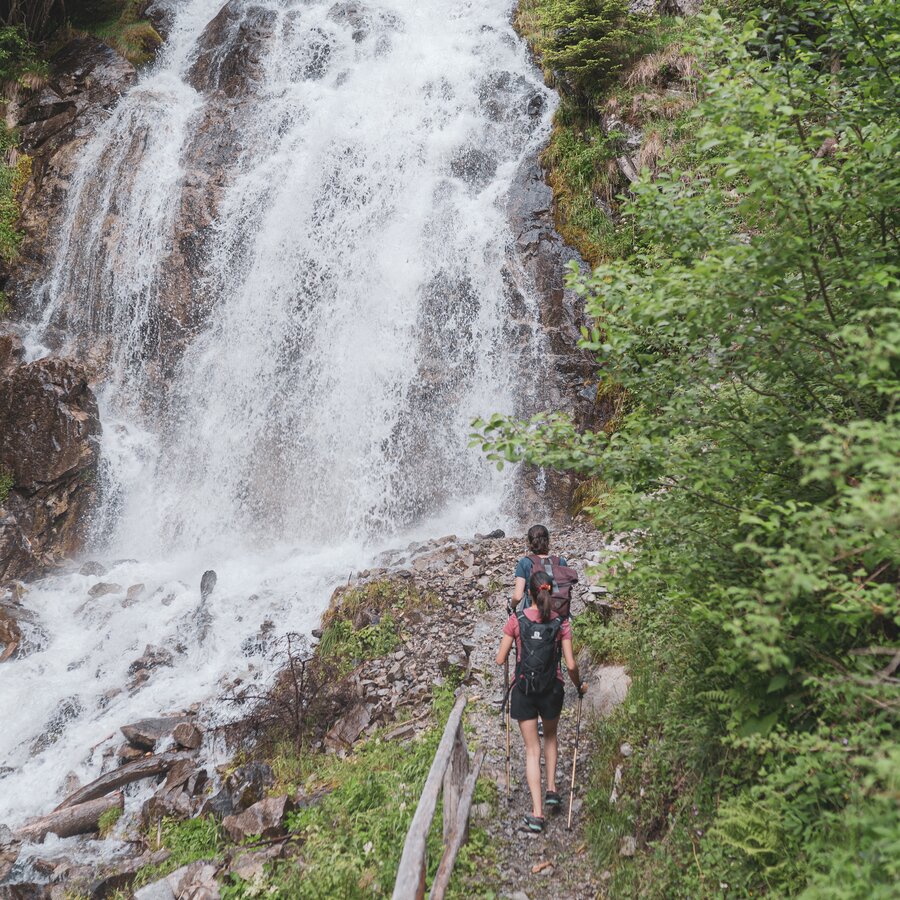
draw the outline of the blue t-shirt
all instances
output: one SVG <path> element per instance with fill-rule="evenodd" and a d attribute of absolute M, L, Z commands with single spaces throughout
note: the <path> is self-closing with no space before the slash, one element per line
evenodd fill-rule
<path fill-rule="evenodd" d="M 526 585 L 526 594 L 528 587 L 530 578 L 532 573 L 533 565 L 532 560 L 527 557 L 523 557 L 518 562 L 515 569 L 515 577 L 521 577 L 525 579 Z M 566 559 L 560 555 L 559 560 L 559 566 L 567 566 Z"/>

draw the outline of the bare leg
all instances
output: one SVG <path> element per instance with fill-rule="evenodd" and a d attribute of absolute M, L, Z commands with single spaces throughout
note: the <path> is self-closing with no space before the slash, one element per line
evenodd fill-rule
<path fill-rule="evenodd" d="M 542 803 L 540 762 L 541 750 L 540 741 L 537 731 L 537 719 L 532 720 L 520 721 L 519 725 L 525 745 L 526 759 L 526 776 L 532 800 L 533 809 L 532 814 L 537 817 L 543 817 Z"/>
<path fill-rule="evenodd" d="M 556 772 L 558 756 L 558 740 L 557 733 L 559 717 L 551 720 L 543 720 L 544 738 L 544 756 L 546 768 L 547 790 L 556 792 Z"/>

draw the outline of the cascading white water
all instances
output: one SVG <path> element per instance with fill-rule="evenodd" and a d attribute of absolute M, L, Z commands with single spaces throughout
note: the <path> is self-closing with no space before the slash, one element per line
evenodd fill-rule
<path fill-rule="evenodd" d="M 546 136 L 552 103 L 510 25 L 510 0 L 381 0 L 363 5 L 322 0 L 230 0 L 182 0 L 163 55 L 118 105 L 85 152 L 72 185 L 52 270 L 35 295 L 34 345 L 52 323 L 80 340 L 109 346 L 107 375 L 98 391 L 103 426 L 103 499 L 94 551 L 112 567 L 102 580 L 122 585 L 122 592 L 87 600 L 97 577 L 70 573 L 46 579 L 32 589 L 26 604 L 40 616 L 32 637 L 41 648 L 0 669 L 0 719 L 14 725 L 0 734 L 0 759 L 15 770 L 0 782 L 0 820 L 14 823 L 54 805 L 67 771 L 95 775 L 119 725 L 138 717 L 216 697 L 229 677 L 263 677 L 267 663 L 251 638 L 268 618 L 280 633 L 313 628 L 333 586 L 389 542 L 451 531 L 462 534 L 497 526 L 509 481 L 466 447 L 473 416 L 515 408 L 527 370 L 510 329 L 503 269 L 512 242 L 503 202 L 517 168 Z M 128 668 L 148 643 L 169 649 L 173 661 L 131 693 Z M 216 568 L 219 586 L 200 617 L 199 574 Z M 138 602 L 122 602 L 126 587 L 145 585 Z"/>

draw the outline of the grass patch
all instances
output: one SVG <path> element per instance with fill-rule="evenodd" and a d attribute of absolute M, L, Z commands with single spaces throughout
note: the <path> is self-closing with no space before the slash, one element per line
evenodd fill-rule
<path fill-rule="evenodd" d="M 223 899 L 238 900 L 258 896 L 302 900 L 336 897 L 351 899 L 389 894 L 393 887 L 403 843 L 445 723 L 455 699 L 453 690 L 447 685 L 436 692 L 433 704 L 436 725 L 414 743 L 402 744 L 372 738 L 344 759 L 329 755 L 316 755 L 303 760 L 289 750 L 282 755 L 276 769 L 279 779 L 302 781 L 301 788 L 306 795 L 324 794 L 317 804 L 291 814 L 288 819 L 289 830 L 299 839 L 302 848 L 298 859 L 272 863 L 264 887 L 234 880 L 223 888 Z M 437 814 L 429 839 L 429 880 L 433 876 L 443 849 L 440 818 Z M 485 834 L 460 862 L 461 870 L 475 872 L 475 858 L 487 851 Z"/>
<path fill-rule="evenodd" d="M 573 646 L 577 655 L 583 648 L 587 648 L 596 663 L 613 663 L 620 664 L 627 661 L 631 639 L 627 617 L 617 616 L 605 624 L 600 614 L 595 608 L 588 606 L 578 618 L 573 628 Z"/>
<path fill-rule="evenodd" d="M 162 38 L 149 21 L 140 16 L 139 11 L 142 4 L 137 0 L 112 0 L 112 2 L 88 4 L 86 11 L 79 14 L 73 12 L 72 21 L 73 30 L 92 35 L 103 41 L 135 65 L 142 65 L 152 60 L 162 43 Z"/>
<path fill-rule="evenodd" d="M 317 651 L 323 660 L 334 660 L 341 675 L 347 674 L 362 661 L 383 657 L 394 650 L 401 642 L 398 624 L 390 614 L 386 614 L 376 625 L 371 625 L 355 630 L 352 623 L 347 620 L 337 621 L 324 629 Z"/>
<path fill-rule="evenodd" d="M 139 871 L 134 883 L 135 888 L 162 878 L 184 865 L 200 860 L 213 859 L 224 849 L 226 838 L 219 823 L 211 818 L 198 818 L 180 821 L 165 817 L 160 822 L 157 828 L 151 828 L 147 836 L 149 845 L 152 850 L 168 849 L 172 855 L 165 861 L 157 865 L 145 867 Z"/>
<path fill-rule="evenodd" d="M 98 828 L 101 838 L 105 838 L 109 836 L 122 816 L 122 809 L 118 807 L 113 807 L 104 812 L 100 817 L 98 821 Z"/>
<path fill-rule="evenodd" d="M 12 474 L 4 470 L 0 470 L 0 505 L 4 504 L 8 498 L 10 492 L 14 485 L 14 479 Z"/>
<path fill-rule="evenodd" d="M 436 595 L 420 591 L 411 579 L 391 579 L 385 578 L 350 587 L 338 588 L 334 593 L 329 608 L 322 617 L 323 629 L 326 629 L 337 621 L 346 620 L 357 623 L 362 615 L 373 612 L 382 615 L 390 611 L 399 613 L 422 606 L 435 606 L 439 601 Z"/>

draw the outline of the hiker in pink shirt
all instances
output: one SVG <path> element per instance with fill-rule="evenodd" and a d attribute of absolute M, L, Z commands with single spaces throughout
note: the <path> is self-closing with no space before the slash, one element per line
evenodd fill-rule
<path fill-rule="evenodd" d="M 540 832 L 544 829 L 544 805 L 554 813 L 561 809 L 561 800 L 556 788 L 556 768 L 558 756 L 557 727 L 564 700 L 564 684 L 560 664 L 561 657 L 565 660 L 567 672 L 581 695 L 585 693 L 586 685 L 582 683 L 572 648 L 571 627 L 568 620 L 563 620 L 553 611 L 551 602 L 552 580 L 545 572 L 535 572 L 529 579 L 530 605 L 522 611 L 511 615 L 503 630 L 503 636 L 496 660 L 499 665 L 505 665 L 514 641 L 518 650 L 515 677 L 507 700 L 510 704 L 510 717 L 518 721 L 526 752 L 526 776 L 532 800 L 532 813 L 524 817 L 525 826 L 531 831 Z M 547 770 L 547 791 L 542 801 L 541 789 L 539 717 L 543 724 L 544 754 Z"/>

